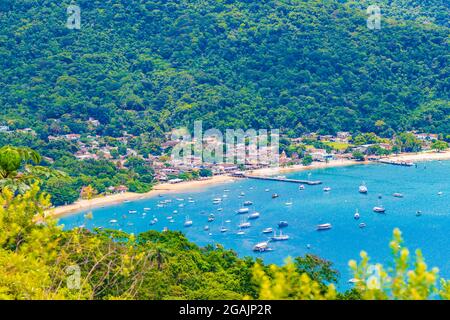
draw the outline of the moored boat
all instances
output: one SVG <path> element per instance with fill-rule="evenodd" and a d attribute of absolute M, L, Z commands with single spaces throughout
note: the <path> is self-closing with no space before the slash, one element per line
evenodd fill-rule
<path fill-rule="evenodd" d="M 267 242 L 262 242 L 257 244 L 253 247 L 253 251 L 258 252 L 264 252 L 273 250 L 269 247 L 269 243 Z"/>
<path fill-rule="evenodd" d="M 386 209 L 384 207 L 380 206 L 377 206 L 373 208 L 373 211 L 377 213 L 385 213 Z"/>
<path fill-rule="evenodd" d="M 330 223 L 327 223 L 323 224 L 317 225 L 316 229 L 319 231 L 328 230 L 332 228 L 332 225 Z"/>
<path fill-rule="evenodd" d="M 279 232 L 281 233 L 277 235 L 275 231 L 274 235 L 270 238 L 272 241 L 284 241 L 289 240 L 289 236 L 288 235 L 284 235 L 282 232 L 282 231 Z"/>
<path fill-rule="evenodd" d="M 270 228 L 266 228 L 261 232 L 265 234 L 272 233 L 273 232 L 273 228 L 268 227 Z"/>
<path fill-rule="evenodd" d="M 249 208 L 241 208 L 236 212 L 239 214 L 244 214 L 249 212 Z"/>
<path fill-rule="evenodd" d="M 286 221 L 281 221 L 278 223 L 278 227 L 281 228 L 283 228 L 288 226 L 288 222 Z"/>
<path fill-rule="evenodd" d="M 253 212 L 255 213 L 251 213 L 248 217 L 248 219 L 256 219 L 260 217 L 260 213 L 258 212 Z"/>

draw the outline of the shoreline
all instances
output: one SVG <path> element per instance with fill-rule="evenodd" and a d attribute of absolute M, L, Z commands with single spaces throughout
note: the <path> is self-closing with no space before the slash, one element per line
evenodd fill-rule
<path fill-rule="evenodd" d="M 234 178 L 228 175 L 218 175 L 208 179 L 203 180 L 187 181 L 175 184 L 165 183 L 155 185 L 151 191 L 141 194 L 128 192 L 100 197 L 89 200 L 80 200 L 72 204 L 49 209 L 45 212 L 46 216 L 59 217 L 77 213 L 86 210 L 105 206 L 109 206 L 126 201 L 141 200 L 151 198 L 162 194 L 166 194 L 184 192 L 193 189 L 201 189 L 212 185 L 235 182 L 238 178 Z M 301 171 L 335 167 L 374 164 L 378 162 L 374 161 L 365 161 L 343 160 L 333 160 L 327 163 L 323 162 L 315 162 L 308 166 L 298 165 L 276 168 L 265 168 L 248 171 L 249 173 L 260 176 Z M 395 161 L 414 161 L 418 162 L 427 161 L 450 160 L 450 150 L 442 152 L 431 151 L 415 153 L 406 153 L 388 156 L 383 158 Z"/>

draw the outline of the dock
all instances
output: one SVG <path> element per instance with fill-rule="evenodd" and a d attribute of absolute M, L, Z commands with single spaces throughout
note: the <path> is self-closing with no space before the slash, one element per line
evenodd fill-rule
<path fill-rule="evenodd" d="M 414 164 L 413 162 L 403 161 L 397 161 L 385 159 L 386 160 L 381 159 L 377 161 L 380 163 L 393 165 L 402 166 L 406 166 L 410 167 L 415 165 Z"/>
<path fill-rule="evenodd" d="M 318 185 L 322 184 L 322 182 L 317 180 L 318 181 L 306 180 L 293 179 L 277 177 L 259 176 L 243 174 L 235 174 L 232 176 L 240 178 L 245 178 L 259 180 L 274 181 L 292 183 L 310 185 Z"/>

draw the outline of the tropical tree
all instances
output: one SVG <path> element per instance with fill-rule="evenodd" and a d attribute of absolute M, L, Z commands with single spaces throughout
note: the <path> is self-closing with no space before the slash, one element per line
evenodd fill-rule
<path fill-rule="evenodd" d="M 434 149 L 439 152 L 448 149 L 449 146 L 447 142 L 439 140 L 432 142 L 431 148 Z"/>
<path fill-rule="evenodd" d="M 7 188 L 14 192 L 23 193 L 31 188 L 29 187 L 35 183 L 40 184 L 43 180 L 52 177 L 65 177 L 66 175 L 60 171 L 54 170 L 47 167 L 37 165 L 41 162 L 41 156 L 35 151 L 26 147 L 15 147 L 7 145 L 0 148 L 0 191 Z"/>

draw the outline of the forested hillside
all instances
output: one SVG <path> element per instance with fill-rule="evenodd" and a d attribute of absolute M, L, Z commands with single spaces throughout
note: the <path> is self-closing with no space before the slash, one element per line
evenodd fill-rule
<path fill-rule="evenodd" d="M 191 0 L 76 0 L 25 0 L 0 3 L 0 24 L 0 122 L 14 128 L 32 127 L 44 141 L 49 134 L 82 133 L 88 130 L 84 121 L 90 116 L 102 122 L 96 130 L 101 135 L 119 136 L 123 130 L 136 134 L 149 131 L 152 136 L 157 136 L 174 127 L 202 118 L 207 126 L 222 128 L 277 127 L 292 135 L 308 131 L 330 133 L 340 130 L 376 132 L 375 122 L 382 119 L 386 125 L 379 134 L 388 135 L 395 130 L 418 129 L 438 133 L 450 133 L 448 37 L 448 4 L 444 1 L 396 1 L 380 30 L 369 30 L 366 25 L 366 9 L 344 1 L 254 0 L 201 1 Z M 66 8 L 71 2 L 81 6 L 81 30 L 66 29 Z M 424 17 L 431 12 L 430 21 L 416 20 L 394 9 L 404 4 L 420 9 L 417 16 Z M 391 4 L 386 1 L 380 1 L 383 9 Z"/>

